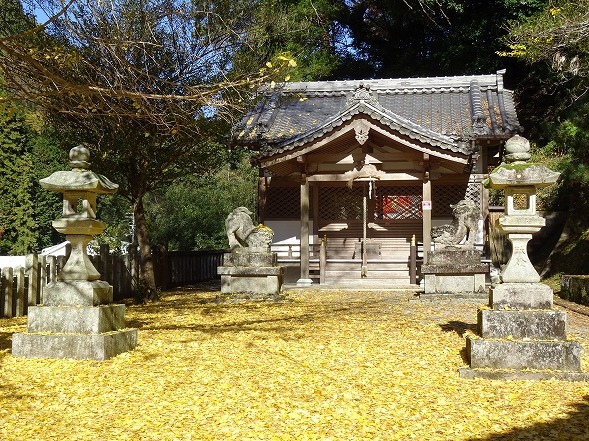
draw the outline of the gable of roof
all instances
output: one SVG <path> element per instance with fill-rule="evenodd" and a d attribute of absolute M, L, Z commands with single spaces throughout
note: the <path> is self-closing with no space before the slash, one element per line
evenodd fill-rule
<path fill-rule="evenodd" d="M 302 82 L 288 83 L 266 95 L 256 109 L 246 115 L 236 131 L 235 142 L 258 149 L 262 157 L 273 156 L 311 142 L 338 127 L 354 116 L 363 114 L 406 136 L 443 149 L 468 154 L 469 140 L 479 138 L 504 140 L 521 131 L 513 100 L 513 92 L 503 87 L 503 70 L 491 75 L 473 75 L 469 76 L 345 81 Z"/>

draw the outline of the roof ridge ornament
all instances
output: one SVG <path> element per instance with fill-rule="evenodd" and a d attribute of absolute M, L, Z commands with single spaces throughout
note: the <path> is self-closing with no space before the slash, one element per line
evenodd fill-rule
<path fill-rule="evenodd" d="M 365 122 L 361 121 L 360 123 L 355 126 L 354 125 L 355 137 L 356 139 L 360 145 L 362 145 L 367 141 L 369 136 L 370 126 Z"/>
<path fill-rule="evenodd" d="M 484 135 L 488 134 L 489 129 L 487 123 L 483 110 L 481 89 L 478 80 L 472 80 L 470 84 L 470 96 L 472 116 L 472 125 L 473 131 L 475 135 Z"/>
<path fill-rule="evenodd" d="M 349 107 L 357 103 L 364 102 L 368 103 L 381 106 L 376 97 L 370 89 L 371 86 L 360 83 L 353 91 L 352 95 L 348 97 L 346 105 Z"/>

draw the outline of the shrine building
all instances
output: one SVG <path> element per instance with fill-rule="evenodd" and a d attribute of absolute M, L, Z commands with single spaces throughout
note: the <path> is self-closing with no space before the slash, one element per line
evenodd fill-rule
<path fill-rule="evenodd" d="M 287 283 L 390 287 L 419 284 L 419 270 L 424 250 L 432 249 L 431 227 L 452 222 L 452 205 L 463 199 L 472 199 L 480 206 L 481 220 L 476 242 L 481 246 L 485 240 L 482 225 L 488 213 L 486 192 L 481 183 L 490 168 L 500 163 L 505 141 L 521 131 L 514 104 L 513 92 L 504 88 L 502 70 L 498 74 L 445 77 L 287 83 L 283 87 L 271 89 L 255 109 L 246 115 L 236 131 L 234 143 L 255 150 L 260 167 L 258 210 L 258 220 L 273 229 L 275 234 L 273 247 L 285 267 Z M 412 242 L 418 250 L 417 256 L 412 255 Z"/>

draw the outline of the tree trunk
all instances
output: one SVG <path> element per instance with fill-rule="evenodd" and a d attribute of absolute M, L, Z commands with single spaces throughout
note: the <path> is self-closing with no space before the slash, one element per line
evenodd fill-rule
<path fill-rule="evenodd" d="M 136 231 L 140 257 L 140 281 L 144 291 L 143 298 L 144 302 L 157 300 L 158 296 L 155 282 L 153 258 L 151 251 L 151 247 L 148 235 L 148 231 L 143 201 L 143 197 L 139 197 L 134 204 L 134 208 Z"/>

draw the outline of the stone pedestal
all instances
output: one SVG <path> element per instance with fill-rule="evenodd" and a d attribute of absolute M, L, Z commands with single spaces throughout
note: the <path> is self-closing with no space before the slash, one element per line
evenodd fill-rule
<path fill-rule="evenodd" d="M 447 247 L 440 250 L 428 252 L 427 264 L 421 266 L 421 272 L 424 277 L 424 292 L 423 297 L 440 295 L 455 295 L 461 297 L 480 297 L 486 294 L 486 276 L 489 272 L 489 264 L 481 263 L 479 252 L 473 249 L 464 249 L 457 247 Z"/>
<path fill-rule="evenodd" d="M 137 344 L 137 329 L 127 329 L 124 324 L 125 304 L 112 304 L 112 287 L 104 281 L 77 281 L 63 282 L 59 281 L 48 285 L 45 292 L 45 305 L 29 307 L 28 316 L 27 332 L 13 334 L 12 354 L 16 357 L 35 358 L 56 358 L 105 360 L 124 352 L 134 349 Z"/>
<path fill-rule="evenodd" d="M 283 267 L 277 265 L 277 254 L 264 250 L 252 250 L 246 247 L 224 254 L 223 266 L 218 267 L 218 272 L 221 276 L 221 294 L 235 298 L 250 299 L 276 299 L 282 291 L 283 275 Z"/>
<path fill-rule="evenodd" d="M 552 291 L 548 286 L 538 283 L 507 283 L 498 286 L 491 290 L 489 307 L 478 309 L 477 336 L 467 337 L 466 348 L 470 367 L 459 370 L 461 378 L 512 379 L 525 379 L 529 380 L 554 379 L 577 381 L 589 381 L 589 374 L 581 372 L 580 361 L 581 345 L 577 342 L 566 340 L 566 312 L 552 310 Z"/>

